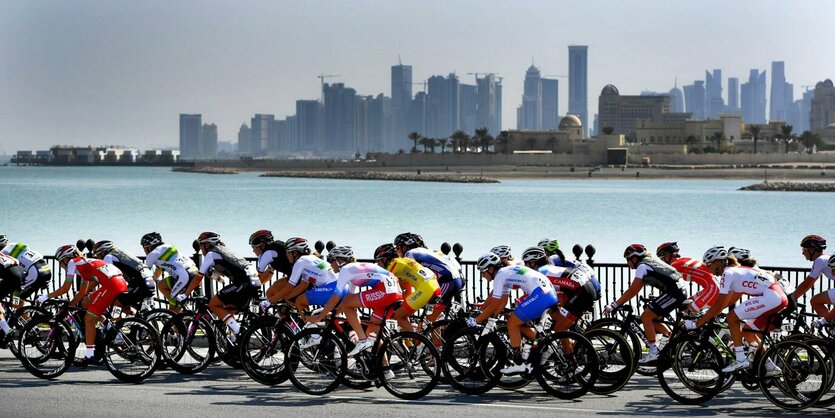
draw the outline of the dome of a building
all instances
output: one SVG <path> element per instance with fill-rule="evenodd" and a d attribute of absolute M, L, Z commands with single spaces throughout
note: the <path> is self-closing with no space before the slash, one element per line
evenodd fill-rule
<path fill-rule="evenodd" d="M 619 91 L 618 90 L 614 85 L 610 84 L 607 84 L 603 89 L 601 93 L 601 95 L 619 95 Z"/>
<path fill-rule="evenodd" d="M 825 128 L 828 129 L 835 130 L 835 123 L 831 123 Z"/>
<path fill-rule="evenodd" d="M 560 130 L 565 130 L 569 128 L 575 128 L 582 127 L 582 123 L 580 119 L 575 115 L 567 115 L 560 120 L 559 127 Z"/>
<path fill-rule="evenodd" d="M 833 87 L 833 83 L 831 79 L 826 79 L 824 82 L 824 86 L 827 87 Z"/>
<path fill-rule="evenodd" d="M 528 69 L 526 73 L 528 75 L 534 75 L 539 76 L 540 74 L 540 70 L 532 64 Z"/>

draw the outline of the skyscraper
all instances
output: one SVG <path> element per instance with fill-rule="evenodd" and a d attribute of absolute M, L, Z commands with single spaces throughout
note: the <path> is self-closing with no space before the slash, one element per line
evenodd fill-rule
<path fill-rule="evenodd" d="M 303 151 L 319 152 L 325 147 L 322 143 L 321 103 L 317 100 L 296 100 L 296 126 L 297 130 L 298 150 Z"/>
<path fill-rule="evenodd" d="M 542 129 L 557 129 L 559 122 L 559 109 L 558 105 L 559 87 L 558 80 L 542 78 L 541 80 L 542 86 Z"/>
<path fill-rule="evenodd" d="M 394 152 L 400 147 L 395 147 L 395 144 L 390 143 L 391 135 L 391 125 L 392 99 L 381 94 L 379 94 L 370 102 L 368 111 L 369 127 L 369 132 L 368 147 L 371 152 Z"/>
<path fill-rule="evenodd" d="M 391 94 L 392 106 L 393 128 L 393 134 L 395 138 L 395 143 L 406 140 L 409 133 L 418 127 L 413 126 L 412 115 L 410 111 L 410 106 L 412 99 L 412 66 L 402 64 L 402 63 L 391 67 Z"/>
<path fill-rule="evenodd" d="M 706 70 L 705 73 L 705 97 L 706 117 L 712 119 L 718 119 L 719 115 L 724 111 L 724 102 L 722 94 L 722 71 L 719 69 L 714 69 L 712 74 Z"/>
<path fill-rule="evenodd" d="M 271 114 L 255 114 L 250 123 L 251 135 L 250 149 L 248 151 L 249 154 L 253 156 L 257 156 L 265 154 L 268 149 L 271 136 L 274 136 L 274 127 L 275 117 Z"/>
<path fill-rule="evenodd" d="M 519 129 L 538 130 L 542 130 L 542 91 L 541 74 L 538 68 L 531 64 L 526 73 L 524 81 L 524 86 L 521 109 L 521 119 L 519 125 Z"/>
<path fill-rule="evenodd" d="M 237 146 L 239 154 L 249 155 L 251 148 L 251 130 L 245 123 L 241 125 L 238 134 L 238 144 Z"/>
<path fill-rule="evenodd" d="M 179 143 L 181 160 L 192 160 L 199 157 L 200 149 L 200 140 L 202 128 L 202 114 L 179 114 Z"/>
<path fill-rule="evenodd" d="M 487 127 L 491 135 L 495 136 L 499 134 L 501 127 L 500 113 L 501 115 L 500 91 L 501 85 L 497 83 L 495 74 L 488 74 L 481 78 L 476 77 L 478 100 L 476 120 L 476 127 Z"/>
<path fill-rule="evenodd" d="M 787 121 L 788 109 L 793 104 L 793 85 L 785 81 L 785 65 L 783 61 L 773 61 L 771 68 L 772 74 L 771 78 L 770 107 L 769 120 L 774 121 Z"/>
<path fill-rule="evenodd" d="M 449 74 L 446 78 L 442 76 L 433 76 L 428 79 L 428 90 L 426 106 L 426 133 L 423 135 L 434 138 L 443 138 L 448 137 L 454 132 L 460 128 L 460 118 L 459 114 L 460 102 L 460 95 L 459 80 L 455 74 Z"/>
<path fill-rule="evenodd" d="M 476 126 L 478 103 L 477 85 L 460 84 L 460 95 L 459 108 L 460 129 L 469 134 L 470 135 L 474 135 L 476 128 L 481 128 L 482 126 Z M 444 136 L 448 137 L 451 133 Z"/>
<path fill-rule="evenodd" d="M 835 86 L 830 78 L 816 84 L 811 101 L 810 123 L 809 127 L 811 131 L 819 133 L 825 129 L 831 124 L 835 123 Z"/>
<path fill-rule="evenodd" d="M 568 113 L 576 115 L 580 118 L 584 131 L 584 136 L 587 135 L 589 123 L 588 114 L 588 101 L 587 68 L 588 46 L 569 45 L 569 92 Z"/>
<path fill-rule="evenodd" d="M 739 79 L 735 77 L 730 77 L 732 78 L 728 78 L 728 112 L 739 112 L 740 108 L 739 99 Z"/>
<path fill-rule="evenodd" d="M 324 131 L 325 151 L 331 151 L 339 153 L 348 153 L 352 154 L 356 152 L 356 133 L 355 120 L 356 90 L 347 87 L 342 83 L 329 84 L 325 83 L 323 87 L 324 105 Z"/>
<path fill-rule="evenodd" d="M 670 103 L 671 112 L 680 113 L 685 111 L 684 100 L 684 95 L 681 89 L 677 87 L 677 81 L 673 88 L 669 91 Z"/>
<path fill-rule="evenodd" d="M 210 159 L 216 157 L 218 149 L 218 136 L 216 124 L 203 124 L 202 127 L 199 150 L 199 157 Z"/>
<path fill-rule="evenodd" d="M 741 87 L 741 108 L 744 122 L 748 124 L 762 124 L 766 123 L 766 71 L 759 72 L 757 69 L 752 69 L 749 75 L 749 79 L 747 83 L 743 83 Z"/>
<path fill-rule="evenodd" d="M 706 114 L 705 103 L 705 92 L 704 81 L 699 80 L 695 80 L 692 85 L 685 85 L 684 88 L 685 111 L 692 113 L 692 118 L 698 120 L 705 119 Z"/>

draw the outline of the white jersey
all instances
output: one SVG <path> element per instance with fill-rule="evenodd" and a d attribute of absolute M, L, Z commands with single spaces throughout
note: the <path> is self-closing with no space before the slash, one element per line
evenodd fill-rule
<path fill-rule="evenodd" d="M 835 280 L 835 274 L 833 274 L 832 269 L 828 265 L 828 261 L 831 256 L 830 254 L 823 254 L 815 259 L 809 276 L 813 279 L 818 279 L 822 274 L 831 280 Z"/>
<path fill-rule="evenodd" d="M 295 261 L 291 274 L 287 280 L 290 285 L 295 286 L 302 280 L 307 281 L 318 287 L 327 285 L 337 280 L 336 276 L 330 265 L 325 261 L 313 255 L 304 255 Z"/>
<path fill-rule="evenodd" d="M 175 246 L 168 244 L 161 244 L 146 256 L 145 263 L 149 268 L 158 267 L 162 269 L 173 276 L 177 276 L 182 272 L 184 273 L 189 271 L 196 272 L 197 268 L 192 259 L 180 253 Z"/>
<path fill-rule="evenodd" d="M 21 266 L 26 270 L 32 265 L 38 261 L 43 260 L 43 255 L 31 249 L 25 243 L 17 243 L 9 242 L 0 252 L 1 252 L 18 260 Z"/>
<path fill-rule="evenodd" d="M 397 278 L 387 270 L 373 263 L 355 262 L 341 267 L 338 275 L 336 289 L 340 291 L 346 291 L 351 293 L 355 293 L 358 287 L 373 287 L 382 284 L 386 293 L 389 294 L 402 293 Z"/>
<path fill-rule="evenodd" d="M 555 292 L 554 288 L 546 276 L 538 271 L 526 267 L 516 266 L 509 266 L 499 269 L 492 281 L 492 296 L 498 299 L 505 295 L 509 294 L 510 290 L 515 287 L 521 288 L 524 293 L 529 295 L 538 288 L 542 289 L 542 293 Z"/>
<path fill-rule="evenodd" d="M 267 250 L 262 253 L 257 262 L 257 269 L 258 273 L 262 273 L 267 271 L 271 267 L 271 263 L 278 257 L 278 252 L 275 250 Z"/>
<path fill-rule="evenodd" d="M 4 268 L 8 268 L 14 266 L 19 265 L 19 261 L 14 258 L 5 254 L 6 253 L 0 253 L 0 265 Z"/>
<path fill-rule="evenodd" d="M 759 296 L 769 292 L 783 291 L 778 285 L 776 286 L 776 279 L 771 273 L 764 270 L 744 267 L 726 267 L 720 281 L 719 294 L 727 294 L 731 291 L 752 296 Z"/>

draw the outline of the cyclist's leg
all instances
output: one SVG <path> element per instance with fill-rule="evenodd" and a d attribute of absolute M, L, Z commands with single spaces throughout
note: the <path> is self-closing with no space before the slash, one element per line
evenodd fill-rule
<path fill-rule="evenodd" d="M 440 283 L 440 301 L 435 305 L 432 313 L 426 317 L 431 324 L 435 322 L 445 310 L 445 309 L 451 305 L 452 301 L 457 295 L 460 289 L 462 289 L 464 284 L 462 279 L 458 278 L 459 279 L 451 279 L 443 283 Z"/>
<path fill-rule="evenodd" d="M 810 301 L 812 307 L 815 312 L 822 318 L 826 317 L 830 313 L 830 309 L 826 305 L 832 305 L 835 298 L 835 288 L 819 293 L 813 296 Z"/>
<path fill-rule="evenodd" d="M 358 339 L 363 340 L 366 338 L 366 334 L 361 324 L 357 310 L 357 308 L 363 307 L 360 298 L 360 294 L 352 293 L 344 296 L 339 309 L 345 314 L 348 321 L 352 328 L 356 332 Z"/>

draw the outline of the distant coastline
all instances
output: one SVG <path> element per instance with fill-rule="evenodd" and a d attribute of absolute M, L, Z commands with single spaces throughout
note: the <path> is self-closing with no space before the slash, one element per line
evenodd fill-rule
<path fill-rule="evenodd" d="M 785 191 L 808 192 L 835 192 L 835 182 L 786 182 L 781 181 L 777 182 L 765 182 L 740 188 L 739 190 L 752 191 Z"/>
<path fill-rule="evenodd" d="M 343 179 L 360 180 L 410 181 L 435 182 L 460 183 L 499 183 L 499 180 L 491 178 L 475 176 L 467 176 L 444 174 L 420 174 L 420 170 L 416 174 L 398 173 L 374 171 L 359 172 L 357 171 L 281 171 L 277 172 L 268 172 L 261 175 L 261 177 L 282 177 L 305 178 Z"/>

